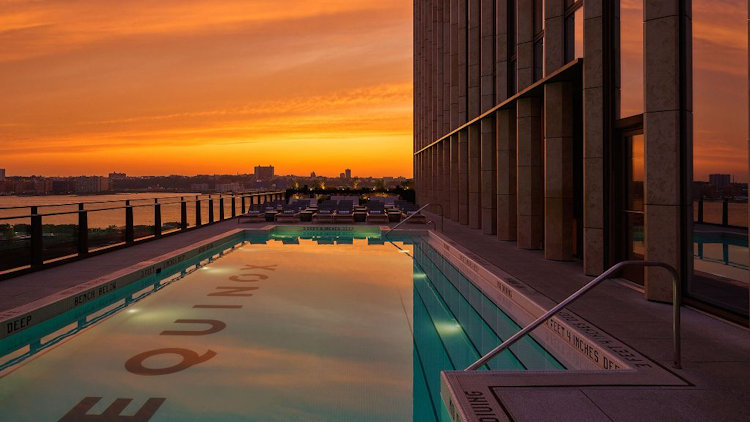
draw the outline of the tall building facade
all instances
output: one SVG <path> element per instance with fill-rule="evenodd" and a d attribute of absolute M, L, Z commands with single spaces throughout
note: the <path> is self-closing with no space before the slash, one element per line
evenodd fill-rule
<path fill-rule="evenodd" d="M 447 218 L 504 241 L 515 242 L 518 248 L 544 251 L 545 259 L 580 262 L 583 273 L 594 276 L 622 260 L 662 261 L 675 267 L 680 273 L 686 298 L 747 321 L 747 237 L 745 228 L 745 272 L 732 277 L 741 301 L 732 309 L 720 300 L 701 298 L 695 283 L 706 274 L 695 271 L 694 205 L 691 190 L 693 179 L 693 37 L 691 0 L 671 0 L 624 2 L 608 0 L 424 0 L 414 1 L 414 173 L 418 202 L 441 204 Z M 628 271 L 625 276 L 643 285 L 647 300 L 671 301 L 671 277 L 660 269 Z M 708 283 L 720 282 L 720 277 L 709 278 Z"/>

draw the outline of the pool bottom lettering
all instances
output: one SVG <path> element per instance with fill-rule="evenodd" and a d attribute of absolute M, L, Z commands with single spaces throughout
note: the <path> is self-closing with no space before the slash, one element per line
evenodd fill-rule
<path fill-rule="evenodd" d="M 142 376 L 163 376 L 183 371 L 191 367 L 205 362 L 217 356 L 216 352 L 209 349 L 201 354 L 191 349 L 166 347 L 147 351 L 137 354 L 126 361 L 124 367 L 131 374 Z M 64 422 L 70 422 L 74 421 L 93 422 L 115 421 L 120 422 L 148 422 L 167 398 L 149 398 L 134 416 L 124 416 L 120 414 L 133 399 L 117 398 L 101 415 L 87 415 L 88 411 L 101 400 L 101 397 L 85 397 L 59 421 Z M 278 265 L 256 265 L 246 264 L 239 273 L 228 277 L 229 281 L 238 282 L 244 284 L 237 286 L 218 286 L 214 287 L 215 292 L 206 293 L 206 297 L 250 297 L 254 294 L 246 292 L 258 290 L 257 286 L 247 286 L 247 283 L 257 282 L 269 279 L 269 275 L 259 271 L 275 271 Z M 226 328 L 226 323 L 216 319 L 178 319 L 173 322 L 179 324 L 201 324 L 209 326 L 203 330 L 164 330 L 158 335 L 163 336 L 202 336 L 216 333 Z M 183 359 L 176 364 L 167 367 L 155 368 L 147 366 L 147 360 L 158 355 L 178 355 Z M 242 309 L 242 305 L 221 303 L 195 304 L 192 309 L 223 309 L 227 310 Z"/>

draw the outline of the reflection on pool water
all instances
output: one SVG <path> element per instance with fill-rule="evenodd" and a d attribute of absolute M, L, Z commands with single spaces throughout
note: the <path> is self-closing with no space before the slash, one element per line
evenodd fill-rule
<path fill-rule="evenodd" d="M 274 237 L 249 237 L 247 241 L 209 252 L 178 268 L 134 284 L 128 291 L 119 291 L 72 317 L 66 314 L 0 342 L 1 362 L 5 367 L 0 384 L 0 404 L 4 421 L 79 420 L 83 414 L 138 415 L 140 420 L 283 421 L 361 421 L 436 421 L 445 416 L 440 399 L 440 370 L 464 368 L 519 328 L 439 254 L 419 238 L 403 238 L 391 245 L 373 234 L 358 239 L 350 236 L 284 233 Z M 561 365 L 532 339 L 525 339 L 490 363 L 492 369 L 563 369 Z M 209 263 L 208 257 L 218 257 L 222 249 L 229 252 Z"/>

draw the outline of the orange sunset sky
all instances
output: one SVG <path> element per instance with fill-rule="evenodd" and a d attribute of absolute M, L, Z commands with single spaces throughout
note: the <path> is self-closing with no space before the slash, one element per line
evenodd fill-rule
<path fill-rule="evenodd" d="M 275 164 L 278 173 L 337 175 L 348 167 L 355 175 L 412 176 L 412 2 L 401 0 L 142 0 L 114 1 L 90 0 L 0 1 L 0 158 L 9 175 L 56 175 L 105 174 L 116 170 L 135 175 L 218 173 L 252 173 L 254 165 Z"/>
<path fill-rule="evenodd" d="M 80 175 L 124 171 L 131 175 L 249 173 L 256 164 L 274 164 L 278 173 L 337 175 L 348 167 L 358 176 L 412 175 L 412 0 L 0 0 L 0 165 L 11 175 Z M 694 29 L 695 179 L 704 181 L 713 172 L 732 173 L 738 181 L 747 181 L 747 8 L 745 0 L 693 0 Z M 622 0 L 623 115 L 642 111 L 641 0 Z"/>

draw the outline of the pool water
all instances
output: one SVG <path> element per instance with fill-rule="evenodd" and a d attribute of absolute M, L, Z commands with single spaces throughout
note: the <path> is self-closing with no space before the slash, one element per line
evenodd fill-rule
<path fill-rule="evenodd" d="M 0 342 L 0 354 L 15 355 L 0 376 L 0 420 L 84 420 L 82 415 L 137 415 L 133 420 L 168 421 L 293 421 L 437 421 L 444 417 L 440 394 L 440 370 L 463 369 L 519 328 L 421 238 L 403 238 L 391 244 L 371 234 L 364 237 L 319 233 L 277 233 L 269 237 L 255 236 L 207 254 L 220 259 L 184 263 L 183 268 L 143 282 L 159 288 L 127 293 L 127 301 L 110 300 L 108 307 L 74 319 L 62 314 L 34 333 L 40 338 L 18 342 L 11 337 Z M 559 363 L 533 340 L 525 339 L 490 363 L 490 369 L 563 369 Z M 23 342 L 31 343 L 29 351 L 13 352 Z"/>

